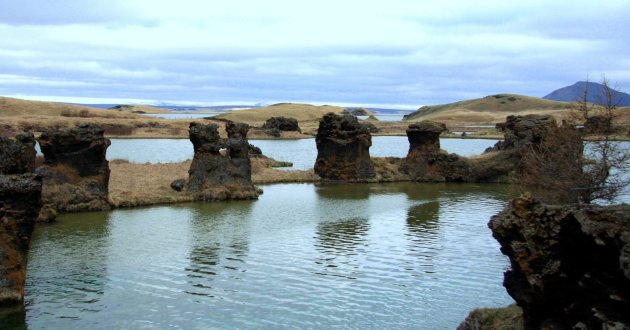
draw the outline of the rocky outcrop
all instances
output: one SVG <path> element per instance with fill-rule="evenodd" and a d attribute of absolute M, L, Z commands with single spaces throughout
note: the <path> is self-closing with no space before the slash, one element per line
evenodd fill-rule
<path fill-rule="evenodd" d="M 505 123 L 497 125 L 505 132 L 505 140 L 499 142 L 479 157 L 469 158 L 463 157 L 456 154 L 449 154 L 445 151 L 440 149 L 439 135 L 447 129 L 444 124 L 428 121 L 423 121 L 409 126 L 407 133 L 410 145 L 409 151 L 401 170 L 408 174 L 412 180 L 426 182 L 513 182 L 520 172 L 522 164 L 521 160 L 525 151 L 531 150 L 530 146 L 540 145 L 547 135 L 551 127 L 556 128 L 556 122 L 551 116 L 529 115 L 525 116 L 508 116 Z"/>
<path fill-rule="evenodd" d="M 88 210 L 100 210 L 109 209 L 108 197 L 108 188 L 110 171 L 108 162 L 106 158 L 106 151 L 110 144 L 110 140 L 104 137 L 102 127 L 90 124 L 83 124 L 73 128 L 65 130 L 44 131 L 38 140 L 44 157 L 44 165 L 37 169 L 37 173 L 43 176 L 43 199 L 45 204 L 49 205 L 62 212 Z"/>
<path fill-rule="evenodd" d="M 429 121 L 423 121 L 418 123 L 409 125 L 407 131 L 407 135 L 410 145 L 403 169 L 413 180 L 424 182 L 433 182 L 474 181 L 471 166 L 466 158 L 453 154 L 449 154 L 445 151 L 440 149 L 440 142 L 439 137 L 441 133 L 447 130 L 445 124 Z"/>
<path fill-rule="evenodd" d="M 279 116 L 281 117 L 272 117 L 266 120 L 262 127 L 265 130 L 271 135 L 279 137 L 283 131 L 293 131 L 301 133 L 301 130 L 296 119 L 292 118 L 285 117 Z"/>
<path fill-rule="evenodd" d="M 493 216 L 489 224 L 494 236 L 501 245 L 501 251 L 510 258 L 511 269 L 505 273 L 504 284 L 508 292 L 522 309 L 526 328 L 537 329 L 626 329 L 630 328 L 630 254 L 630 208 L 626 206 L 614 206 L 604 207 L 595 205 L 554 207 L 544 205 L 529 196 L 523 196 L 511 202 L 500 214 Z"/>
<path fill-rule="evenodd" d="M 33 174 L 23 174 L 21 175 L 0 175 L 0 306 L 20 304 L 23 300 L 27 261 L 27 254 L 34 225 L 41 206 L 41 195 L 42 183 L 40 178 Z"/>
<path fill-rule="evenodd" d="M 34 166 L 36 155 L 34 136 L 30 133 L 19 133 L 14 138 L 2 137 L 0 135 L 0 174 L 20 174 L 34 171 Z"/>
<path fill-rule="evenodd" d="M 524 328 L 523 324 L 522 311 L 517 305 L 511 305 L 504 308 L 482 308 L 471 311 L 464 321 L 457 327 L 457 330 L 520 330 Z"/>
<path fill-rule="evenodd" d="M 589 134 L 611 134 L 616 133 L 621 131 L 620 129 L 616 129 L 614 125 L 613 126 L 613 121 L 611 116 L 598 115 L 594 115 L 589 117 L 584 123 L 584 130 Z"/>
<path fill-rule="evenodd" d="M 504 140 L 499 142 L 492 148 L 488 151 L 515 150 L 521 150 L 526 147 L 539 144 L 543 141 L 549 129 L 557 126 L 555 119 L 549 115 L 539 115 L 532 114 L 523 116 L 515 116 L 511 115 L 507 117 L 505 123 L 496 124 L 496 128 L 504 132 Z"/>
<path fill-rule="evenodd" d="M 189 170 L 189 178 L 187 186 L 187 190 L 195 195 L 195 199 L 203 200 L 255 199 L 259 195 L 251 180 L 251 165 L 249 155 L 249 144 L 246 137 L 249 129 L 247 124 L 229 122 L 226 124 L 227 140 L 221 139 L 217 125 L 211 124 L 206 125 L 192 122 L 189 129 L 190 139 L 193 144 L 195 154 Z"/>
<path fill-rule="evenodd" d="M 316 138 L 316 142 L 318 153 L 314 168 L 315 172 L 323 179 L 330 180 L 357 181 L 364 181 L 375 177 L 374 165 L 370 157 L 369 150 L 372 144 L 371 135 L 366 127 L 358 122 L 356 117 L 348 115 L 341 116 L 333 113 L 327 113 L 320 121 Z"/>

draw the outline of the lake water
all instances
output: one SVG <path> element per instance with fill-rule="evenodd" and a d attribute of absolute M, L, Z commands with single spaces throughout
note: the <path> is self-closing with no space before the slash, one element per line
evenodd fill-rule
<path fill-rule="evenodd" d="M 215 113 L 176 113 L 154 114 L 142 114 L 146 116 L 159 118 L 166 119 L 199 119 L 208 117 L 212 117 L 216 115 L 222 114 L 227 112 L 217 112 Z M 404 114 L 378 114 L 374 116 L 379 120 L 382 121 L 399 121 L 403 119 Z M 367 116 L 359 116 L 360 119 L 367 119 Z"/>
<path fill-rule="evenodd" d="M 146 114 L 142 114 L 146 116 L 159 118 L 166 119 L 198 119 L 215 116 L 222 113 L 220 112 L 216 112 L 218 113 L 174 113 Z"/>
<path fill-rule="evenodd" d="M 27 274 L 25 319 L 29 329 L 368 329 L 454 329 L 472 308 L 505 306 L 512 302 L 501 283 L 509 262 L 501 253 L 486 224 L 491 216 L 499 211 L 509 197 L 506 185 L 396 183 L 392 184 L 282 184 L 263 186 L 264 194 L 256 201 L 189 204 L 62 215 L 54 225 L 37 225 L 32 240 Z"/>
<path fill-rule="evenodd" d="M 111 139 L 112 143 L 107 152 L 108 160 L 119 159 L 124 159 L 134 163 L 158 163 L 181 162 L 187 159 L 192 159 L 194 155 L 192 145 L 188 139 Z M 301 139 L 299 140 L 250 140 L 251 144 L 258 146 L 264 154 L 277 160 L 293 162 L 293 169 L 304 169 L 313 168 L 317 154 L 315 139 Z M 406 136 L 376 136 L 372 138 L 373 144 L 369 151 L 372 157 L 405 157 L 408 151 L 409 144 Z M 444 150 L 465 156 L 480 155 L 485 149 L 495 144 L 498 140 L 474 139 L 441 139 L 441 145 Z"/>

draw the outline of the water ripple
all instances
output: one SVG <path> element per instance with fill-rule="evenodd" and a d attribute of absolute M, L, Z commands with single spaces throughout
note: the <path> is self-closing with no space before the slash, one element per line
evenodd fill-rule
<path fill-rule="evenodd" d="M 359 329 L 406 328 L 446 329 L 455 327 L 473 307 L 506 305 L 511 302 L 501 285 L 503 272 L 508 264 L 486 226 L 489 217 L 503 207 L 507 196 L 500 186 L 395 184 L 391 185 L 288 185 L 265 186 L 265 193 L 257 202 L 215 203 L 116 211 L 97 215 L 63 215 L 57 225 L 39 227 L 33 239 L 27 283 L 27 321 L 29 328 L 125 328 L 158 329 L 165 328 L 206 329 L 210 328 L 277 329 L 329 328 Z"/>

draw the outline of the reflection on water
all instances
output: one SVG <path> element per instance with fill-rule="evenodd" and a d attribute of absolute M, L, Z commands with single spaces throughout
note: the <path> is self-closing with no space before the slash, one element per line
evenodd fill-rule
<path fill-rule="evenodd" d="M 30 329 L 59 328 L 88 328 L 92 329 L 133 328 L 159 329 L 166 328 L 328 328 L 337 326 L 345 328 L 454 328 L 472 308 L 480 306 L 503 306 L 511 302 L 501 284 L 508 261 L 503 257 L 486 224 L 491 215 L 500 210 L 509 196 L 502 185 L 401 184 L 294 184 L 268 185 L 258 201 L 218 203 L 197 203 L 104 212 L 62 215 L 56 224 L 36 227 L 28 268 L 26 302 L 26 321 Z"/>
<path fill-rule="evenodd" d="M 321 256 L 314 262 L 322 267 L 321 271 L 315 273 L 324 276 L 335 276 L 344 277 L 348 279 L 355 279 L 362 265 L 356 258 L 358 253 L 364 253 L 365 249 L 358 249 L 366 243 L 366 236 L 369 230 L 369 220 L 361 218 L 353 218 L 340 221 L 323 221 L 317 227 L 315 248 L 319 251 Z M 338 271 L 341 265 L 354 270 L 350 273 L 342 272 Z"/>

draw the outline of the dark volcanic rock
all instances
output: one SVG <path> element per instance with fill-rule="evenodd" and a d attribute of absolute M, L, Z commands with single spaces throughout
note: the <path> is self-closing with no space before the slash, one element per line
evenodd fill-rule
<path fill-rule="evenodd" d="M 585 122 L 584 127 L 585 131 L 590 134 L 610 134 L 614 133 L 615 129 L 613 125 L 612 118 L 607 116 L 599 115 L 590 116 Z"/>
<path fill-rule="evenodd" d="M 44 179 L 43 198 L 45 204 L 50 205 L 61 211 L 98 210 L 109 209 L 109 204 L 107 199 L 110 170 L 108 161 L 106 159 L 106 151 L 111 141 L 103 136 L 103 129 L 98 126 L 90 124 L 83 124 L 71 129 L 48 131 L 44 132 L 38 140 L 44 155 L 44 165 L 36 170 Z"/>
<path fill-rule="evenodd" d="M 423 182 L 466 181 L 474 181 L 471 166 L 466 158 L 453 154 L 449 154 L 440 149 L 439 135 L 446 130 L 446 126 L 442 123 L 438 123 L 430 121 L 423 121 L 418 123 L 410 125 L 407 131 L 407 134 L 410 145 L 405 164 L 403 168 L 414 180 Z"/>
<path fill-rule="evenodd" d="M 439 137 L 441 133 L 447 131 L 446 124 L 429 121 L 423 121 L 418 123 L 409 125 L 409 126 L 406 132 L 410 145 L 409 154 L 416 153 L 432 153 L 440 151 L 440 142 Z"/>
<path fill-rule="evenodd" d="M 170 187 L 174 190 L 178 192 L 180 192 L 185 188 L 186 184 L 186 180 L 184 179 L 176 179 L 178 180 L 174 180 L 170 185 Z"/>
<path fill-rule="evenodd" d="M 494 151 L 515 149 L 518 150 L 531 145 L 536 145 L 541 143 L 545 137 L 550 127 L 557 126 L 555 119 L 549 115 L 537 115 L 532 114 L 523 116 L 508 116 L 505 123 L 497 124 L 497 128 L 503 131 L 505 136 L 503 141 L 499 141 L 490 151 Z"/>
<path fill-rule="evenodd" d="M 294 131 L 301 132 L 301 130 L 296 119 L 292 118 L 284 117 L 272 117 L 267 119 L 265 123 L 262 128 L 270 130 L 287 131 Z"/>
<path fill-rule="evenodd" d="M 0 175 L 0 305 L 11 305 L 22 303 L 24 295 L 24 289 L 27 261 L 27 257 L 32 231 L 41 206 L 41 195 L 42 183 L 40 178 L 32 174 L 24 174 L 22 175 Z"/>
<path fill-rule="evenodd" d="M 249 144 L 246 137 L 249 128 L 247 124 L 227 122 L 226 129 L 229 138 L 225 140 L 220 138 L 217 125 L 212 124 L 206 125 L 195 123 L 190 123 L 190 138 L 195 149 L 195 154 L 189 170 L 188 190 L 194 194 L 196 199 L 206 200 L 252 199 L 257 198 L 258 193 L 251 180 L 251 165 L 249 155 Z"/>
<path fill-rule="evenodd" d="M 0 137 L 0 174 L 20 174 L 34 171 L 33 170 L 36 156 L 35 143 L 35 139 L 31 133 L 19 133 L 14 138 Z"/>
<path fill-rule="evenodd" d="M 352 181 L 361 181 L 373 178 L 375 175 L 374 165 L 370 157 L 369 150 L 372 143 L 370 134 L 367 128 L 363 125 L 359 123 L 356 117 L 347 115 L 341 116 L 331 113 L 327 113 L 320 121 L 316 141 L 318 153 L 314 169 L 315 171 L 322 179 Z"/>
<path fill-rule="evenodd" d="M 596 205 L 555 207 L 546 206 L 526 195 L 513 201 L 498 215 L 493 216 L 489 224 L 494 236 L 501 245 L 501 251 L 510 258 L 511 269 L 505 273 L 504 286 L 522 309 L 526 328 L 567 329 L 571 328 L 586 329 L 628 329 L 630 324 L 630 209 L 626 206 L 614 206 L 604 207 Z"/>

